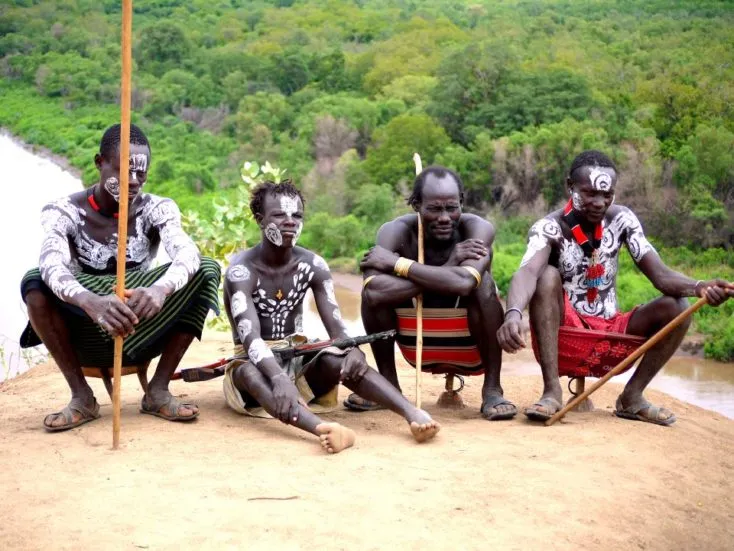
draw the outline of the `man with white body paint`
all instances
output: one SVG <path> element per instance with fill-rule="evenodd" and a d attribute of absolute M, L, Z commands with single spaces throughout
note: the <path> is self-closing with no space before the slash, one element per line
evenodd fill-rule
<path fill-rule="evenodd" d="M 261 229 L 262 238 L 260 243 L 235 255 L 225 275 L 225 306 L 231 323 L 236 351 L 247 351 L 248 359 L 228 364 L 224 382 L 224 391 L 227 404 L 239 413 L 260 416 L 262 408 L 271 416 L 317 436 L 324 450 L 333 454 L 353 445 L 355 438 L 353 431 L 337 423 L 326 423 L 314 413 L 320 399 L 329 396 L 335 398 L 339 382 L 405 417 L 415 439 L 420 442 L 431 439 L 441 428 L 426 412 L 411 405 L 397 389 L 367 364 L 363 353 L 357 348 L 344 351 L 331 347 L 309 357 L 298 357 L 286 363 L 280 362 L 270 349 L 281 344 L 293 345 L 304 341 L 302 323 L 303 299 L 308 289 L 312 290 L 319 315 L 331 339 L 347 337 L 334 290 L 334 285 L 327 263 L 319 255 L 295 245 L 303 227 L 303 197 L 289 181 L 278 184 L 266 181 L 253 191 L 250 207 Z"/>
<path fill-rule="evenodd" d="M 650 337 L 685 309 L 689 302 L 683 297 L 706 296 L 711 305 L 718 306 L 734 295 L 734 285 L 721 280 L 696 281 L 668 268 L 648 241 L 636 216 L 629 208 L 614 204 L 617 173 L 614 163 L 601 152 L 590 150 L 579 154 L 573 162 L 566 182 L 570 198 L 565 208 L 553 212 L 536 222 L 529 231 L 527 250 L 510 284 L 504 323 L 498 331 L 498 340 L 504 350 L 513 354 L 525 345 L 520 329 L 522 311 L 529 305 L 531 333 L 537 345 L 544 383 L 543 394 L 537 402 L 525 410 L 527 418 L 545 421 L 561 408 L 562 393 L 558 373 L 558 335 L 560 326 L 564 326 Z M 646 354 L 617 400 L 615 414 L 619 417 L 670 426 L 677 418 L 670 410 L 647 403 L 642 392 L 679 346 L 690 324 L 690 318 L 672 331 Z M 626 246 L 636 265 L 664 296 L 624 313 L 618 311 L 616 291 L 618 256 L 622 245 Z"/>
<path fill-rule="evenodd" d="M 141 412 L 176 421 L 193 420 L 198 414 L 197 405 L 179 402 L 168 390 L 169 380 L 195 336 L 199 338 L 209 308 L 218 312 L 217 290 L 221 269 L 215 261 L 200 257 L 197 247 L 181 228 L 179 209 L 172 200 L 142 192 L 150 163 L 150 146 L 143 132 L 133 124 L 130 130 L 128 240 L 126 258 L 126 301 L 121 301 L 113 294 L 116 277 L 120 155 L 120 124 L 111 127 L 104 133 L 95 162 L 100 174 L 99 183 L 88 189 L 50 203 L 42 211 L 41 220 L 46 236 L 42 245 L 38 268 L 28 272 L 21 283 L 21 293 L 27 305 L 30 322 L 21 337 L 21 347 L 45 344 L 70 386 L 72 399 L 66 408 L 45 418 L 44 427 L 50 431 L 66 430 L 98 418 L 99 406 L 82 372 L 82 367 L 111 368 L 113 361 L 113 336 L 124 336 L 123 365 L 137 365 L 162 355 L 142 402 Z M 171 264 L 150 268 L 161 244 L 172 259 Z"/>

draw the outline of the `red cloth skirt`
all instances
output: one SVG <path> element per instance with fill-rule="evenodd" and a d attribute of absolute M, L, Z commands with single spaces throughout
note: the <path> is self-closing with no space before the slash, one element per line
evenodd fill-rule
<path fill-rule="evenodd" d="M 619 313 L 609 319 L 579 314 L 572 306 L 567 296 L 564 293 L 564 315 L 558 336 L 558 360 L 559 376 L 578 377 L 602 377 L 645 342 L 645 337 L 625 334 L 630 320 L 636 308 L 626 313 Z M 531 327 L 532 345 L 536 360 L 540 361 L 536 336 Z M 632 368 L 631 364 L 625 371 Z"/>

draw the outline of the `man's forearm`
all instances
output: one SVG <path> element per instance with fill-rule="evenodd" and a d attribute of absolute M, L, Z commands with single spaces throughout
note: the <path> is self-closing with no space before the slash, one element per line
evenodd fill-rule
<path fill-rule="evenodd" d="M 477 281 L 469 271 L 460 266 L 445 267 L 441 266 L 431 266 L 415 263 L 411 265 L 406 278 L 422 289 L 442 294 L 466 296 L 477 287 Z"/>
<path fill-rule="evenodd" d="M 374 306 L 384 304 L 399 304 L 411 299 L 422 292 L 422 288 L 411 281 L 410 280 L 387 274 L 379 274 L 365 278 L 365 286 L 363 292 L 363 297 L 368 304 Z"/>
<path fill-rule="evenodd" d="M 537 278 L 526 270 L 520 269 L 513 277 L 509 286 L 508 295 L 506 302 L 506 310 L 515 309 L 521 313 L 527 307 L 535 292 L 537 284 Z"/>

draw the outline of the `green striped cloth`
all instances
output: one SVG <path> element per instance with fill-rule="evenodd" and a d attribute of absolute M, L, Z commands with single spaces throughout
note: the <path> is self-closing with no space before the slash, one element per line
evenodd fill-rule
<path fill-rule="evenodd" d="M 147 361 L 161 354 L 168 333 L 174 326 L 179 330 L 191 333 L 200 338 L 209 309 L 219 314 L 218 288 L 222 270 L 217 262 L 202 256 L 200 268 L 185 286 L 168 297 L 161 310 L 155 317 L 140 322 L 135 328 L 135 333 L 125 338 L 123 346 L 123 365 L 133 365 Z M 80 309 L 58 299 L 42 281 L 38 268 L 27 271 L 21 283 L 21 293 L 24 300 L 29 290 L 40 289 L 56 300 L 63 316 L 69 327 L 71 340 L 82 365 L 92 367 L 112 367 L 115 341 Z M 166 264 L 148 271 L 132 270 L 126 272 L 125 288 L 130 289 L 149 286 L 163 276 L 170 264 Z M 82 273 L 76 276 L 80 284 L 90 291 L 102 296 L 110 294 L 116 282 L 116 275 L 98 275 Z M 20 339 L 21 348 L 26 348 L 43 344 L 29 322 Z"/>

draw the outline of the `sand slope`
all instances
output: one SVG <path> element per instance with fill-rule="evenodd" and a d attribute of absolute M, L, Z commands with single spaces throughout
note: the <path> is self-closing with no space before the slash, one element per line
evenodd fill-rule
<path fill-rule="evenodd" d="M 104 418 L 73 431 L 48 435 L 40 428 L 43 416 L 69 400 L 65 383 L 54 367 L 48 364 L 0 386 L 0 497 L 0 549 L 163 549 L 186 548 L 308 549 L 602 549 L 734 549 L 734 421 L 652 391 L 649 398 L 674 410 L 680 419 L 671 429 L 622 420 L 609 414 L 620 387 L 610 384 L 595 395 L 596 412 L 569 415 L 563 423 L 549 428 L 529 424 L 522 415 L 512 421 L 488 423 L 478 415 L 480 380 L 470 380 L 463 394 L 470 407 L 457 413 L 438 409 L 433 405 L 442 388 L 442 378 L 424 378 L 424 403 L 444 427 L 434 443 L 415 445 L 404 422 L 388 411 L 360 415 L 341 410 L 328 416 L 357 430 L 357 446 L 337 456 L 325 456 L 313 438 L 274 421 L 243 418 L 225 408 L 221 395 L 221 379 L 198 384 L 172 383 L 173 392 L 199 401 L 203 415 L 192 425 L 170 423 L 137 413 L 141 395 L 135 376 L 123 379 L 122 449 L 111 451 L 111 405 L 100 381 L 93 381 Z M 505 394 L 520 405 L 529 405 L 540 392 L 540 377 L 505 377 Z M 227 354 L 227 335 L 215 335 L 192 348 L 183 363 L 191 367 Z M 412 396 L 413 370 L 401 370 L 405 392 Z"/>

